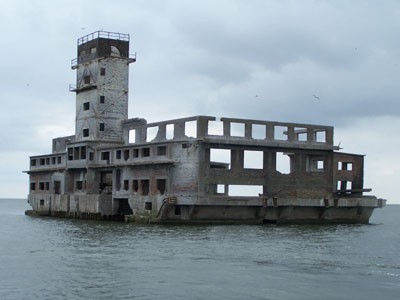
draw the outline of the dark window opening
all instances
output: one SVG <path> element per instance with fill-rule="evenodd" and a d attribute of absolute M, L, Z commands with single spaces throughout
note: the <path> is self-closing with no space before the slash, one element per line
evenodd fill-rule
<path fill-rule="evenodd" d="M 60 190 L 61 186 L 61 182 L 59 181 L 54 181 L 53 185 L 54 187 L 54 192 L 55 194 L 59 194 L 61 193 Z"/>
<path fill-rule="evenodd" d="M 40 165 L 45 165 L 45 159 L 43 158 L 41 159 L 40 160 Z"/>
<path fill-rule="evenodd" d="M 116 189 L 118 192 L 121 188 L 121 170 L 117 169 L 119 170 L 116 170 Z"/>
<path fill-rule="evenodd" d="M 144 148 L 140 149 L 142 150 L 142 157 L 149 157 L 150 155 L 150 148 Z"/>
<path fill-rule="evenodd" d="M 104 131 L 105 129 L 105 124 L 104 123 L 100 123 L 99 125 L 99 129 L 100 131 Z"/>
<path fill-rule="evenodd" d="M 80 150 L 79 147 L 75 147 L 74 150 L 74 160 L 79 160 L 79 154 Z"/>
<path fill-rule="evenodd" d="M 57 163 L 60 164 L 62 163 L 62 159 L 60 155 L 57 159 Z"/>
<path fill-rule="evenodd" d="M 50 163 L 50 158 L 46 158 L 46 165 L 49 165 Z"/>
<path fill-rule="evenodd" d="M 45 188 L 45 183 L 43 182 L 39 182 L 39 190 L 43 191 Z"/>
<path fill-rule="evenodd" d="M 92 161 L 94 160 L 94 152 L 89 152 L 89 160 Z"/>
<path fill-rule="evenodd" d="M 86 111 L 90 109 L 90 102 L 87 102 L 83 103 L 83 110 Z"/>
<path fill-rule="evenodd" d="M 32 159 L 31 162 L 31 166 L 36 166 L 36 159 Z"/>
<path fill-rule="evenodd" d="M 164 196 L 166 189 L 166 179 L 157 179 L 157 188 L 162 196 L 163 194 Z"/>
<path fill-rule="evenodd" d="M 161 146 L 157 147 L 157 156 L 165 156 L 166 154 L 166 146 Z"/>
<path fill-rule="evenodd" d="M 68 148 L 68 160 L 73 160 L 73 148 Z"/>
<path fill-rule="evenodd" d="M 142 195 L 148 195 L 149 193 L 149 180 L 141 180 Z"/>
<path fill-rule="evenodd" d="M 40 206 L 44 206 L 44 200 L 42 198 L 40 201 Z"/>
<path fill-rule="evenodd" d="M 128 149 L 126 150 L 124 150 L 124 159 L 125 161 L 129 159 L 130 154 L 130 150 Z"/>
<path fill-rule="evenodd" d="M 101 95 L 103 96 L 100 96 L 100 103 L 103 104 L 105 103 L 105 96 Z"/>
<path fill-rule="evenodd" d="M 52 163 L 53 165 L 56 164 L 56 157 L 52 157 Z"/>
<path fill-rule="evenodd" d="M 181 215 L 181 206 L 179 205 L 178 204 L 175 208 L 174 214 L 177 215 Z"/>
<path fill-rule="evenodd" d="M 134 192 L 138 192 L 139 187 L 138 180 L 133 180 L 132 183 L 132 188 Z"/>
<path fill-rule="evenodd" d="M 90 76 L 88 75 L 86 76 L 84 76 L 84 84 L 90 84 Z"/>
<path fill-rule="evenodd" d="M 45 185 L 47 192 L 50 188 L 49 182 L 46 182 Z"/>
<path fill-rule="evenodd" d="M 31 182 L 30 184 L 30 188 L 33 192 L 36 188 L 36 186 L 35 182 Z"/>
<path fill-rule="evenodd" d="M 133 149 L 133 158 L 138 158 L 139 156 L 139 149 Z"/>
<path fill-rule="evenodd" d="M 101 152 L 101 160 L 107 160 L 107 162 L 110 158 L 110 152 L 106 151 L 108 152 Z"/>
<path fill-rule="evenodd" d="M 123 186 L 124 190 L 129 190 L 129 180 L 124 180 L 124 185 Z"/>
<path fill-rule="evenodd" d="M 121 150 L 117 150 L 116 153 L 116 159 L 121 159 Z"/>
<path fill-rule="evenodd" d="M 182 143 L 182 148 L 186 149 L 184 148 L 190 148 L 192 144 L 190 143 L 184 143 L 183 145 Z"/>
<path fill-rule="evenodd" d="M 100 70 L 100 74 L 101 76 L 105 76 L 106 69 L 105 68 L 101 68 Z"/>
<path fill-rule="evenodd" d="M 83 181 L 76 181 L 76 189 L 78 190 L 82 190 L 83 188 Z"/>
<path fill-rule="evenodd" d="M 83 129 L 83 137 L 88 137 L 89 135 L 89 129 Z"/>
<path fill-rule="evenodd" d="M 82 146 L 81 148 L 80 146 L 80 159 L 86 159 L 86 146 Z"/>
<path fill-rule="evenodd" d="M 152 210 L 152 202 L 145 202 L 145 210 Z"/>

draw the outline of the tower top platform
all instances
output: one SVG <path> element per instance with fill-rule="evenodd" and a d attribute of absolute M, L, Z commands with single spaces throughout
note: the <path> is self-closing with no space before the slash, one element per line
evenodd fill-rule
<path fill-rule="evenodd" d="M 116 40 L 129 42 L 130 39 L 130 35 L 121 33 L 104 31 L 96 31 L 79 38 L 77 41 L 78 46 L 88 42 L 92 40 L 100 38 Z"/>

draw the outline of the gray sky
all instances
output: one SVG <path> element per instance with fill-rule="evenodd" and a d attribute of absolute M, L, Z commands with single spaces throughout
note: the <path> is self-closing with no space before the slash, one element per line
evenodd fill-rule
<path fill-rule="evenodd" d="M 76 39 L 99 29 L 131 34 L 131 52 L 137 52 L 137 62 L 130 65 L 130 94 L 129 117 L 145 117 L 149 122 L 195 115 L 209 115 L 293 122 L 314 123 L 335 126 L 335 142 L 343 147 L 342 151 L 365 154 L 365 187 L 373 188 L 373 194 L 388 199 L 390 203 L 400 203 L 395 189 L 400 179 L 400 160 L 397 154 L 400 144 L 397 132 L 400 127 L 399 79 L 400 75 L 400 1 L 234 1 L 113 1 L 34 1 L 1 1 L 0 22 L 2 30 L 0 53 L 1 60 L 0 119 L 1 132 L 0 167 L 0 197 L 25 197 L 28 192 L 28 175 L 21 173 L 29 167 L 28 155 L 51 153 L 51 141 L 53 137 L 74 134 L 75 94 L 68 92 L 68 85 L 75 82 L 75 72 L 70 69 L 70 60 L 76 57 Z"/>

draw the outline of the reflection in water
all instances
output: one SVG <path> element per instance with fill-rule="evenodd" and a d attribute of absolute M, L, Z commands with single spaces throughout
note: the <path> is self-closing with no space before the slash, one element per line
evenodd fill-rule
<path fill-rule="evenodd" d="M 105 222 L 27 217 L 15 211 L 23 211 L 25 203 L 0 200 L 0 298 L 80 299 L 93 298 L 99 299 L 120 298 L 160 299 L 173 298 L 216 299 L 227 298 L 292 299 L 296 298 L 319 299 L 379 298 L 396 299 L 400 289 L 400 260 L 397 254 L 400 246 L 397 215 L 400 211 L 400 207 L 386 208 L 377 214 L 373 222 L 382 225 L 290 225 L 286 226 L 268 225 L 225 225 L 221 226 L 205 225 L 141 225 Z"/>

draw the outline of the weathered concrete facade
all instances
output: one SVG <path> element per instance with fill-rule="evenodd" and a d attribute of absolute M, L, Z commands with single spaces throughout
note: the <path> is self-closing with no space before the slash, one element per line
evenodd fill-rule
<path fill-rule="evenodd" d="M 52 154 L 31 157 L 29 202 L 36 214 L 83 218 L 110 219 L 162 222 L 231 222 L 254 223 L 272 222 L 276 223 L 295 222 L 350 222 L 367 223 L 374 208 L 385 206 L 385 200 L 362 194 L 370 190 L 363 188 L 363 156 L 337 152 L 340 148 L 333 145 L 333 128 L 328 126 L 226 118 L 217 119 L 209 116 L 197 116 L 148 124 L 146 120 L 137 118 L 128 119 L 128 67 L 136 59 L 129 56 L 129 35 L 105 32 L 96 32 L 78 40 L 78 58 L 72 61 L 72 69 L 77 69 L 77 84 L 70 89 L 76 93 L 76 135 L 54 139 Z M 286 158 L 286 170 L 281 170 L 281 158 Z M 220 132 L 215 132 L 216 125 L 220 126 Z"/>

